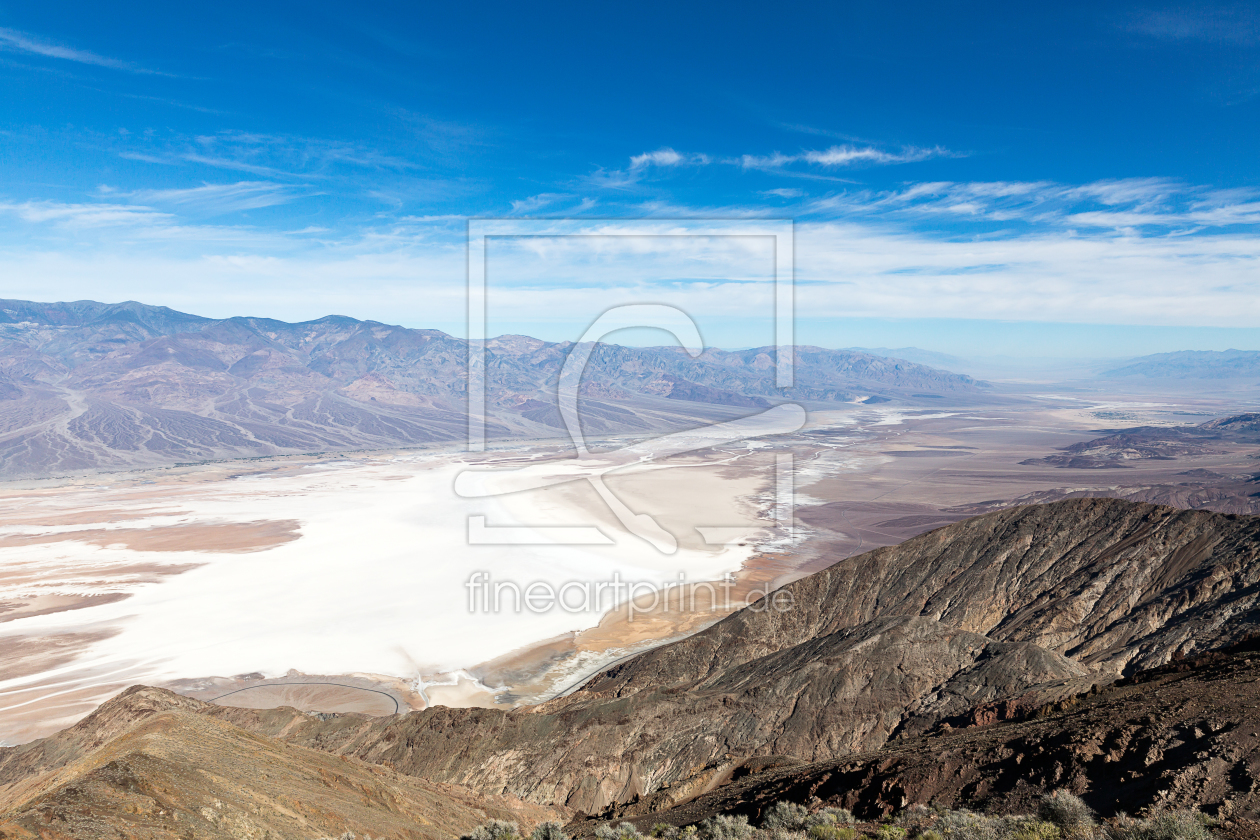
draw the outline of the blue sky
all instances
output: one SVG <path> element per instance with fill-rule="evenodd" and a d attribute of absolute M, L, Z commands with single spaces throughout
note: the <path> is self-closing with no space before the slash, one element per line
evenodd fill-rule
<path fill-rule="evenodd" d="M 1260 8 L 1252 4 L 693 4 L 485 4 L 231 4 L 48 4 L 0 3 L 0 296 L 39 299 L 136 299 L 214 316 L 253 314 L 295 320 L 333 313 L 463 332 L 464 218 L 524 216 L 677 219 L 795 218 L 801 341 L 832 346 L 916 344 L 958 354 L 1122 355 L 1178 349 L 1260 348 Z M 559 340 L 572 334 L 617 296 L 674 302 L 694 312 L 712 343 L 741 347 L 760 342 L 769 262 L 737 250 L 692 245 L 653 252 L 603 242 L 590 254 L 505 249 L 491 325 Z"/>

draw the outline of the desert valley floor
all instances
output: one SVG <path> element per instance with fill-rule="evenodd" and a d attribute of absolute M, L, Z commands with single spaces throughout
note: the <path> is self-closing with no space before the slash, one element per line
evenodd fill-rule
<path fill-rule="evenodd" d="M 430 705 L 520 705 L 552 697 L 621 657 L 705 627 L 766 589 L 860 552 L 1008 504 L 1098 494 L 1240 513 L 1255 512 L 1256 446 L 1225 440 L 1105 465 L 1056 456 L 1063 449 L 1123 428 L 1185 426 L 1254 407 L 1252 393 L 1190 395 L 1029 393 L 987 406 L 848 407 L 812 413 L 799 431 L 751 430 L 748 441 L 707 440 L 702 433 L 672 436 L 664 445 L 609 439 L 591 447 L 597 454 L 579 462 L 557 442 L 536 441 L 471 453 L 452 447 L 244 460 L 0 484 L 0 641 L 8 666 L 0 679 L 0 743 L 21 743 L 63 728 L 130 684 L 147 683 L 225 705 L 389 714 Z M 673 589 L 654 609 L 644 595 L 632 621 L 625 605 L 597 604 L 586 610 L 470 612 L 467 582 L 474 572 L 518 584 L 619 579 Z M 604 474 L 607 489 L 633 513 L 649 515 L 678 545 L 666 552 L 627 530 L 599 493 Z M 603 544 L 561 545 L 538 528 L 599 528 Z M 541 545 L 502 538 L 525 533 Z"/>

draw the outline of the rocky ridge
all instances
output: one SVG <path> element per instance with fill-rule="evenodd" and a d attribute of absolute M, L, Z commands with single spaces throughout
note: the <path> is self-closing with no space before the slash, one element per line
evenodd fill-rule
<path fill-rule="evenodd" d="M 34 744 L 0 750 L 0 837 L 18 840 L 91 840 L 122 837 L 155 840 L 191 838 L 221 840 L 339 837 L 350 831 L 360 837 L 449 840 L 490 819 L 514 819 L 530 824 L 567 817 L 567 812 L 473 792 L 404 775 L 385 768 L 255 735 L 206 713 L 211 706 L 157 689 L 136 687 L 113 699 L 76 726 Z"/>

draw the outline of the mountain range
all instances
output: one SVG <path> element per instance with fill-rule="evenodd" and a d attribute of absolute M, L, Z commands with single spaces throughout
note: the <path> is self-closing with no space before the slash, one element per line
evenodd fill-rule
<path fill-rule="evenodd" d="M 1220 379 L 1260 377 L 1260 351 L 1246 351 L 1232 349 L 1224 351 L 1182 351 L 1149 355 L 1132 359 L 1122 365 L 1099 374 L 1104 378 L 1126 378 L 1133 377 L 1175 379 Z"/>
<path fill-rule="evenodd" d="M 298 323 L 247 317 L 212 319 L 139 303 L 0 301 L 0 475 L 15 477 L 221 458 L 414 445 L 466 438 L 468 342 L 436 330 L 413 329 L 338 316 Z M 976 400 L 986 387 L 970 377 L 870 353 L 795 347 L 795 387 L 777 389 L 775 347 L 729 352 L 711 348 L 695 360 L 678 347 L 628 347 L 599 343 L 593 349 L 580 387 L 582 420 L 586 434 L 659 432 L 752 413 L 788 399 L 818 405 L 915 399 L 915 395 Z M 551 438 L 565 436 L 555 397 L 560 370 L 574 344 L 507 335 L 485 342 L 487 435 L 494 438 Z"/>

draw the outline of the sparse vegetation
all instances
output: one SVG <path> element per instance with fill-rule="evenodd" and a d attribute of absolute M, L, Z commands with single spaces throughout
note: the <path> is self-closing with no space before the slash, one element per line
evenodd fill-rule
<path fill-rule="evenodd" d="M 699 825 L 699 834 L 702 840 L 750 840 L 754 833 L 754 828 L 750 825 L 746 816 L 742 815 L 718 815 L 705 820 Z"/>
<path fill-rule="evenodd" d="M 1045 796 L 1039 802 L 1037 815 L 1040 819 L 1059 828 L 1064 838 L 1089 837 L 1093 833 L 1096 823 L 1094 811 L 1079 797 L 1066 790 L 1056 790 Z"/>
<path fill-rule="evenodd" d="M 553 821 L 547 821 L 536 826 L 530 836 L 530 840 L 570 840 L 569 836 L 564 832 L 563 827 L 559 822 Z"/>
<path fill-rule="evenodd" d="M 514 822 L 493 819 L 478 827 L 468 836 L 468 840 L 520 840 L 519 825 Z"/>
<path fill-rule="evenodd" d="M 595 832 L 597 840 L 643 840 L 643 836 L 634 825 L 628 822 L 623 822 L 617 825 L 609 823 L 599 826 Z"/>
<path fill-rule="evenodd" d="M 856 840 L 863 835 L 855 828 L 828 823 L 821 823 L 810 826 L 808 833 L 809 840 Z"/>
<path fill-rule="evenodd" d="M 860 824 L 846 808 L 825 807 L 812 812 L 802 804 L 780 801 L 765 811 L 758 827 L 754 828 L 744 815 L 713 815 L 695 826 L 680 828 L 659 822 L 647 836 L 664 840 L 1211 840 L 1210 819 L 1195 811 L 1161 811 L 1144 818 L 1121 816 L 1100 822 L 1092 809 L 1078 796 L 1066 790 L 1057 790 L 1040 798 L 1035 815 L 989 815 L 965 809 L 951 810 L 914 805 L 880 825 Z M 600 825 L 595 834 L 599 840 L 640 840 L 643 836 L 629 823 Z M 536 830 L 531 840 L 568 840 L 562 833 L 541 838 Z M 502 837 L 487 835 L 486 840 L 510 840 Z"/>
<path fill-rule="evenodd" d="M 1210 840 L 1209 818 L 1195 811 L 1182 810 L 1157 812 L 1144 820 L 1121 815 L 1113 824 L 1108 826 L 1104 835 L 1109 840 Z"/>
<path fill-rule="evenodd" d="M 806 826 L 810 815 L 807 809 L 802 805 L 785 801 L 779 801 L 766 812 L 761 824 L 762 829 L 768 831 L 799 831 Z"/>

